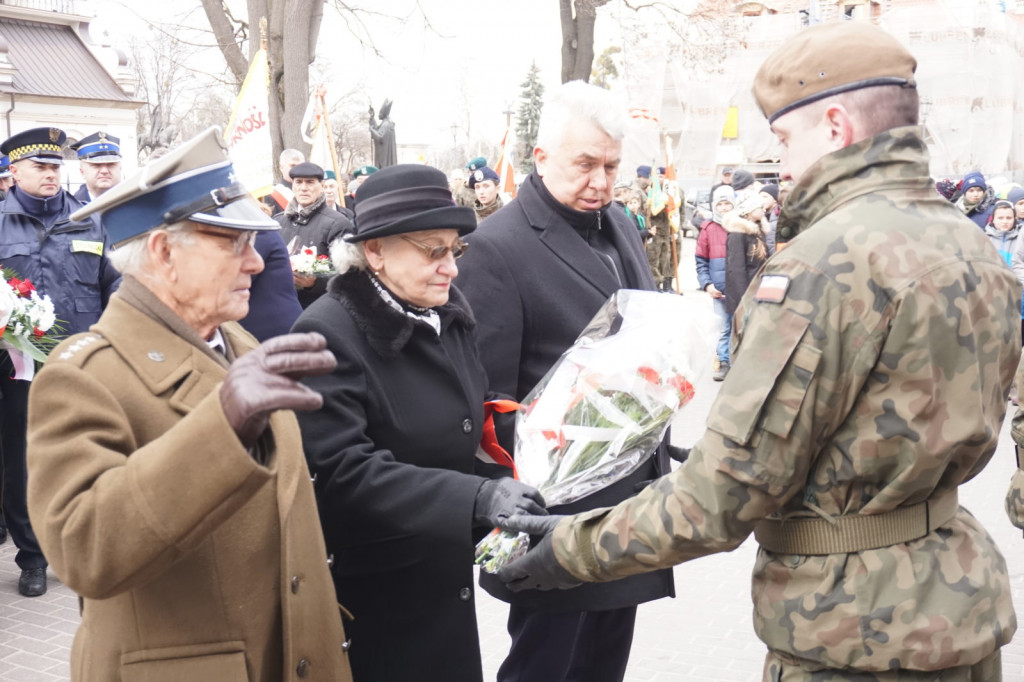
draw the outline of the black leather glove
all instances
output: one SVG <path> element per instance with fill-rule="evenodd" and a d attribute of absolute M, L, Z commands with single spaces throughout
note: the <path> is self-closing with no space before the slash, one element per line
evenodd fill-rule
<path fill-rule="evenodd" d="M 508 518 L 516 514 L 547 515 L 548 511 L 544 508 L 545 502 L 541 494 L 534 488 L 512 478 L 502 478 L 485 481 L 478 490 L 475 500 L 473 518 L 476 523 L 493 527 L 502 526 Z"/>
<path fill-rule="evenodd" d="M 282 409 L 310 411 L 321 408 L 323 401 L 322 395 L 296 381 L 304 377 L 326 374 L 336 368 L 336 358 L 326 347 L 326 339 L 319 333 L 284 334 L 262 343 L 259 347 L 236 360 L 230 367 L 219 393 L 222 408 L 229 423 L 245 447 L 252 448 L 267 426 L 271 412 Z"/>
<path fill-rule="evenodd" d="M 550 533 L 565 516 L 557 515 L 542 517 L 530 516 L 512 516 L 504 525 L 505 530 L 516 530 L 535 535 L 544 534 L 542 539 L 521 558 L 507 565 L 498 572 L 497 576 L 510 591 L 566 589 L 580 585 L 581 581 L 572 575 L 559 564 L 554 553 Z"/>

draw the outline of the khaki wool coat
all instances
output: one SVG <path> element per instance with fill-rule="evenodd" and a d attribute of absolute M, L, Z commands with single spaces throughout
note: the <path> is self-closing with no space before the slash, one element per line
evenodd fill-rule
<path fill-rule="evenodd" d="M 313 680 L 335 682 L 351 680 L 344 634 L 296 420 L 292 412 L 277 412 L 271 417 L 272 446 L 266 466 L 257 463 L 237 439 L 222 410 L 218 394 L 228 363 L 173 329 L 176 318 L 138 282 L 125 277 L 125 288 L 156 301 L 146 312 L 119 291 L 91 332 L 72 336 L 56 348 L 34 382 L 30 395 L 28 460 L 30 517 L 55 574 L 81 597 L 82 623 L 76 634 L 71 655 L 71 679 L 82 682 L 168 682 Z M 232 357 L 253 349 L 257 342 L 233 322 L 220 327 Z"/>

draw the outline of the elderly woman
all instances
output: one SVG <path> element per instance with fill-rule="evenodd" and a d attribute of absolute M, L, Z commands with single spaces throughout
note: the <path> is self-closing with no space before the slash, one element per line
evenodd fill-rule
<path fill-rule="evenodd" d="M 28 435 L 29 511 L 41 545 L 57 576 L 82 597 L 82 621 L 72 649 L 71 678 L 79 682 L 120 680 L 323 681 L 351 680 L 340 614 L 335 602 L 312 489 L 292 409 L 318 409 L 322 399 L 295 379 L 332 370 L 334 362 L 321 337 L 300 334 L 277 337 L 260 346 L 235 322 L 247 313 L 250 281 L 264 266 L 252 243 L 258 231 L 278 228 L 237 183 L 221 144 L 220 130 L 213 128 L 109 191 L 73 216 L 99 213 L 115 249 L 110 259 L 123 274 L 123 284 L 90 332 L 73 336 L 56 347 L 31 388 Z"/>
<path fill-rule="evenodd" d="M 510 478 L 486 479 L 475 456 L 481 436 L 487 381 L 476 350 L 473 318 L 465 299 L 451 284 L 457 274 L 456 260 L 467 248 L 461 238 L 476 227 L 473 209 L 454 206 L 444 173 L 424 165 L 393 165 L 372 175 L 358 188 L 354 232 L 331 251 L 339 275 L 330 281 L 327 293 L 301 315 L 293 330 L 322 333 L 339 364 L 333 373 L 304 381 L 324 396 L 324 409 L 300 416 L 304 446 L 315 485 L 328 551 L 334 555 L 333 575 L 338 598 L 355 615 L 349 629 L 353 675 L 361 682 L 428 679 L 468 682 L 482 679 L 473 590 L 474 530 L 478 536 L 517 510 L 543 511 L 540 493 Z"/>

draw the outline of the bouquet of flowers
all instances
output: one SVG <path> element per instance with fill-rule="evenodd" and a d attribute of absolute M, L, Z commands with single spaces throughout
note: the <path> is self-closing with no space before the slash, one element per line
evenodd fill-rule
<path fill-rule="evenodd" d="M 316 246 L 312 246 L 301 247 L 298 252 L 290 256 L 290 261 L 293 272 L 303 275 L 321 277 L 328 277 L 336 273 L 328 255 L 317 255 L 317 251 Z"/>
<path fill-rule="evenodd" d="M 698 369 L 709 366 L 717 321 L 708 310 L 695 307 L 693 299 L 644 291 L 622 290 L 613 295 L 575 342 L 534 389 L 525 398 L 516 417 L 515 466 L 518 479 L 539 489 L 549 506 L 572 503 L 629 475 L 642 465 L 659 446 L 674 415 L 694 397 Z M 492 573 L 526 552 L 529 536 L 496 529 L 476 546 L 476 563 Z"/>
<path fill-rule="evenodd" d="M 14 272 L 8 269 L 3 269 L 0 287 L 0 346 L 35 361 L 44 362 L 49 351 L 60 341 L 57 336 L 47 332 L 58 332 L 62 329 L 57 326 L 53 303 L 48 296 L 40 296 L 31 281 L 19 278 Z"/>

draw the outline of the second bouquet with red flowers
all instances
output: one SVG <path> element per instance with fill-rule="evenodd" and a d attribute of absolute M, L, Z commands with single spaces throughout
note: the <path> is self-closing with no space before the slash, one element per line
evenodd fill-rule
<path fill-rule="evenodd" d="M 664 438 L 673 416 L 694 397 L 698 368 L 709 367 L 717 321 L 712 313 L 691 299 L 652 292 L 621 290 L 609 299 L 574 343 L 523 401 L 516 418 L 515 443 L 515 472 L 520 480 L 539 489 L 549 506 L 572 503 L 629 475 L 653 454 Z M 477 545 L 477 563 L 490 573 L 526 552 L 529 536 L 496 530 Z"/>

